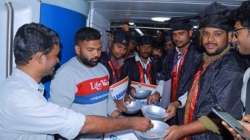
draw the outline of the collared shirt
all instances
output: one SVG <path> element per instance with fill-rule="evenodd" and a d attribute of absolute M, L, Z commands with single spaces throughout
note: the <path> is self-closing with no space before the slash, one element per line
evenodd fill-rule
<path fill-rule="evenodd" d="M 151 61 L 151 59 L 149 58 L 147 59 L 147 63 L 144 63 L 141 59 L 138 54 L 136 55 L 135 56 L 135 60 L 138 62 L 140 62 L 144 70 L 146 70 L 148 64 L 149 65 Z M 147 73 L 144 73 L 144 77 L 145 81 L 146 84 L 150 84 L 150 82 L 146 74 Z"/>
<path fill-rule="evenodd" d="M 249 68 L 245 71 L 243 79 L 243 85 L 241 91 L 241 100 L 243 104 L 244 108 L 246 105 L 246 101 L 247 87 L 249 81 L 250 75 L 250 68 Z"/>
<path fill-rule="evenodd" d="M 81 114 L 65 108 L 59 106 L 49 102 L 43 97 L 43 87 L 34 80 L 27 74 L 19 69 L 15 69 L 12 76 L 6 80 L 7 81 L 0 86 L 0 140 L 45 140 L 54 139 L 50 136 L 53 134 L 59 134 L 68 139 L 72 139 L 78 135 L 81 129 L 85 122 L 85 116 Z"/>
<path fill-rule="evenodd" d="M 183 53 L 179 50 L 180 49 L 176 47 L 177 56 L 176 57 L 176 61 L 177 71 L 179 71 L 181 60 L 185 58 L 184 57 L 185 51 L 187 51 L 187 47 L 186 49 Z"/>

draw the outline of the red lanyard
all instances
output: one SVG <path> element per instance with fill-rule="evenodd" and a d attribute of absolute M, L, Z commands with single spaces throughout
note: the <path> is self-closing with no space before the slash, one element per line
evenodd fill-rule
<path fill-rule="evenodd" d="M 137 63 L 139 70 L 140 83 L 145 83 L 145 80 L 144 75 L 145 73 L 148 80 L 149 80 L 150 84 L 152 84 L 151 71 L 151 67 L 152 67 L 150 63 L 148 64 L 147 64 L 146 68 L 146 72 L 143 68 L 142 65 L 139 61 Z"/>
<path fill-rule="evenodd" d="M 176 101 L 177 99 L 177 90 L 179 85 L 180 75 L 181 70 L 184 64 L 184 60 L 187 53 L 187 51 L 186 49 L 183 55 L 181 59 L 180 57 L 179 67 L 178 65 L 178 61 L 177 63 L 174 67 L 172 72 L 171 75 L 171 80 L 172 78 L 171 83 L 171 102 Z"/>
<path fill-rule="evenodd" d="M 109 59 L 108 63 L 112 71 L 113 80 L 114 79 L 116 78 L 116 72 L 113 65 L 111 61 Z"/>

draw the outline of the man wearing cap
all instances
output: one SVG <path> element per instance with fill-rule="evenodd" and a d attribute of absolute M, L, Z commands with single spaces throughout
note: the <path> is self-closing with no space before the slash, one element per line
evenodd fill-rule
<path fill-rule="evenodd" d="M 110 75 L 110 80 L 109 78 L 110 85 L 116 83 L 126 77 L 122 75 L 121 74 L 121 70 L 124 63 L 125 56 L 127 52 L 128 42 L 128 38 L 125 32 L 121 31 L 118 31 L 114 33 L 114 36 L 113 41 L 110 47 L 110 53 L 108 54 L 104 52 L 103 52 L 101 56 L 100 61 L 103 65 L 105 65 L 108 70 Z M 118 109 L 121 111 L 125 111 L 126 110 L 123 103 L 123 100 L 125 93 L 121 93 L 124 94 L 124 95 L 117 95 L 117 97 L 114 97 L 114 100 Z"/>
<path fill-rule="evenodd" d="M 113 102 L 113 99 L 109 93 L 109 80 L 110 76 L 108 71 L 103 64 L 99 63 L 99 61 L 101 54 L 101 50 L 100 33 L 95 29 L 88 27 L 79 29 L 75 36 L 75 48 L 76 56 L 72 58 L 60 67 L 56 72 L 55 76 L 51 82 L 50 93 L 51 94 L 50 101 L 59 105 L 87 115 L 96 115 L 103 116 L 119 114 L 119 112 L 117 113 L 116 108 Z M 82 139 L 87 140 L 91 140 L 102 139 L 102 135 L 85 135 L 79 137 Z"/>
<path fill-rule="evenodd" d="M 240 101 L 240 90 L 239 90 L 242 85 L 242 81 L 243 71 L 239 65 L 236 52 L 229 50 L 228 43 L 228 32 L 230 31 L 231 27 L 229 20 L 225 13 L 228 11 L 226 7 L 219 4 L 215 3 L 207 8 L 224 9 L 225 11 L 217 13 L 209 14 L 209 13 L 203 17 L 200 23 L 200 28 L 202 44 L 205 50 L 202 61 L 199 68 L 195 73 L 192 82 L 191 86 L 188 92 L 188 95 L 185 101 L 185 106 L 184 125 L 178 126 L 172 126 L 169 130 L 168 135 L 164 140 L 176 140 L 182 138 L 186 140 L 192 139 L 193 140 L 213 140 L 230 139 L 230 135 L 227 133 L 223 133 L 218 129 L 211 129 L 215 126 L 207 117 L 203 117 L 210 113 L 212 107 L 220 107 L 234 116 L 234 117 L 239 118 L 242 112 L 242 105 Z M 213 130 L 214 134 L 210 131 L 206 132 L 208 130 Z"/>
<path fill-rule="evenodd" d="M 168 108 L 167 111 L 171 114 L 172 111 L 176 112 L 176 108 L 171 106 L 176 106 L 176 104 L 179 104 L 183 101 L 179 98 L 180 96 L 187 92 L 187 91 L 190 86 L 192 79 L 192 77 L 194 74 L 199 65 L 201 58 L 201 53 L 197 46 L 193 45 L 198 43 L 192 42 L 191 37 L 192 37 L 192 33 L 191 29 L 192 27 L 189 20 L 184 18 L 175 18 L 177 19 L 172 19 L 170 23 L 170 27 L 172 28 L 172 38 L 173 42 L 175 45 L 175 49 L 173 49 L 169 50 L 165 59 L 164 58 L 163 67 L 162 76 L 161 76 L 163 80 L 167 81 L 171 78 L 171 90 L 170 101 L 171 103 Z M 170 122 L 173 123 L 182 124 L 183 122 L 183 110 L 179 109 L 177 113 L 178 115 Z M 164 97 L 169 95 L 163 95 L 163 99 Z"/>
<path fill-rule="evenodd" d="M 156 83 L 156 73 L 154 67 L 152 66 L 152 62 L 150 58 L 150 57 L 152 53 L 152 41 L 153 41 L 151 36 L 142 36 L 140 40 L 140 42 L 138 46 L 138 54 L 133 57 L 127 59 L 125 62 L 123 69 L 123 75 L 128 75 L 130 81 L 135 81 L 140 83 L 151 84 L 155 85 Z M 153 92 L 153 93 L 150 97 L 149 95 L 148 102 L 151 103 L 155 103 L 159 101 L 160 97 L 160 96 L 159 92 Z M 131 91 L 132 95 L 133 97 L 133 91 Z"/>

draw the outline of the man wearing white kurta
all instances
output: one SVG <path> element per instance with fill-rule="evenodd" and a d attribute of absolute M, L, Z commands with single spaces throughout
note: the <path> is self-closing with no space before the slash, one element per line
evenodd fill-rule
<path fill-rule="evenodd" d="M 19 139 L 24 140 L 43 140 L 52 139 L 51 135 L 46 134 L 54 134 L 59 133 L 63 136 L 68 139 L 72 139 L 78 135 L 85 121 L 85 116 L 81 114 L 65 108 L 62 108 L 55 104 L 49 103 L 43 96 L 43 88 L 31 77 L 20 69 L 15 69 L 13 75 L 9 78 L 7 82 L 1 85 L 0 104 L 0 120 L 1 124 L 0 129 L 0 140 L 15 140 Z"/>
<path fill-rule="evenodd" d="M 50 136 L 54 134 L 59 134 L 68 139 L 73 139 L 80 133 L 104 133 L 126 129 L 134 129 L 142 131 L 145 131 L 152 126 L 148 119 L 136 117 L 132 118 L 121 118 L 115 119 L 96 116 L 85 116 L 70 110 L 48 102 L 43 96 L 43 88 L 39 83 L 41 82 L 42 78 L 53 73 L 55 65 L 59 62 L 58 57 L 60 50 L 60 43 L 58 35 L 52 30 L 40 24 L 33 23 L 29 24 L 26 24 L 19 28 L 15 36 L 14 43 L 14 54 L 17 67 L 9 78 L 5 82 L 0 84 L 0 140 L 49 140 L 54 138 Z"/>

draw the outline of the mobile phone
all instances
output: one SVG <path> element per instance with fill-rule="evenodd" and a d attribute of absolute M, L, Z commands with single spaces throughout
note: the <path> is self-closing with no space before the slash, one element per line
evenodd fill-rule
<path fill-rule="evenodd" d="M 222 120 L 224 121 L 232 128 L 240 135 L 244 138 L 247 139 L 249 139 L 245 136 L 247 135 L 244 133 L 243 127 L 240 123 L 239 120 L 236 119 L 231 115 L 227 112 L 213 108 L 212 107 L 212 112 L 218 117 Z M 221 121 L 220 122 L 221 124 Z"/>

